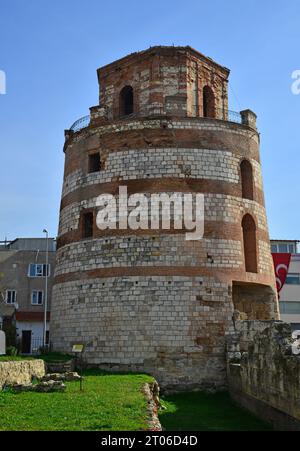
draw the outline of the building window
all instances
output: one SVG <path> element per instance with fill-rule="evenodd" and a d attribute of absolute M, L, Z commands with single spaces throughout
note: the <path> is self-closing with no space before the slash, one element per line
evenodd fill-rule
<path fill-rule="evenodd" d="M 215 118 L 215 97 L 213 91 L 209 86 L 205 86 L 203 89 L 203 117 L 211 118 Z"/>
<path fill-rule="evenodd" d="M 121 117 L 123 116 L 127 116 L 133 113 L 134 111 L 134 103 L 133 88 L 130 86 L 126 86 L 121 90 L 120 94 L 119 103 L 119 113 Z"/>
<path fill-rule="evenodd" d="M 95 154 L 90 154 L 88 157 L 88 172 L 90 173 L 99 172 L 101 169 L 101 164 L 100 153 L 93 153 Z"/>
<path fill-rule="evenodd" d="M 300 302 L 285 302 L 281 301 L 279 302 L 280 312 L 282 314 L 300 314 Z"/>
<path fill-rule="evenodd" d="M 43 291 L 33 290 L 31 296 L 31 304 L 34 305 L 43 305 L 43 301 L 44 295 Z"/>
<path fill-rule="evenodd" d="M 48 264 L 48 271 L 47 270 L 47 265 L 45 264 L 30 264 L 29 267 L 28 276 L 31 277 L 43 277 L 50 276 L 50 264 Z"/>
<path fill-rule="evenodd" d="M 245 268 L 246 272 L 257 273 L 257 261 L 256 238 L 256 225 L 254 220 L 250 214 L 246 214 L 243 219 L 242 222 L 243 236 L 244 254 Z"/>
<path fill-rule="evenodd" d="M 16 302 L 16 297 L 17 293 L 16 290 L 6 290 L 6 295 L 5 302 L 8 304 L 15 304 Z"/>
<path fill-rule="evenodd" d="M 85 238 L 89 238 L 93 237 L 93 229 L 94 217 L 93 212 L 88 212 L 83 215 L 82 233 L 82 237 Z"/>
<path fill-rule="evenodd" d="M 278 247 L 278 252 L 281 253 L 293 253 L 294 251 L 294 246 L 289 244 L 279 244 Z"/>
<path fill-rule="evenodd" d="M 288 274 L 285 283 L 288 285 L 300 285 L 300 275 L 298 274 Z"/>
<path fill-rule="evenodd" d="M 294 254 L 297 252 L 295 244 L 287 243 L 272 243 L 271 245 L 271 249 L 272 253 L 289 253 Z"/>
<path fill-rule="evenodd" d="M 253 200 L 253 171 L 252 166 L 250 162 L 246 160 L 243 160 L 240 165 L 241 180 L 242 188 L 242 196 L 244 199 L 248 199 Z"/>
<path fill-rule="evenodd" d="M 300 331 L 300 323 L 291 323 L 292 330 L 293 332 L 298 331 Z M 298 339 L 300 338 L 298 334 Z"/>

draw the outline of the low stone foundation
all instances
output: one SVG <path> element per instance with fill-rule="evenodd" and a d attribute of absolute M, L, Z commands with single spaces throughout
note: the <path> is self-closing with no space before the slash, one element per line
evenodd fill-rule
<path fill-rule="evenodd" d="M 61 381 L 55 381 L 51 380 L 49 381 L 43 381 L 37 384 L 21 385 L 14 385 L 11 387 L 13 391 L 17 393 L 24 392 L 38 392 L 45 393 L 60 392 L 64 392 L 66 389 L 66 385 Z"/>
<path fill-rule="evenodd" d="M 73 372 L 75 368 L 75 359 L 71 359 L 67 361 L 55 361 L 47 362 L 46 364 L 48 373 L 64 373 Z"/>
<path fill-rule="evenodd" d="M 274 426 L 275 430 L 300 431 L 300 356 L 293 354 L 292 349 L 293 342 L 291 326 L 285 323 L 276 321 L 237 321 L 236 326 L 236 333 L 227 338 L 227 368 L 229 389 L 232 397 L 238 403 Z"/>
<path fill-rule="evenodd" d="M 173 359 L 169 358 L 152 360 L 140 365 L 100 364 L 92 364 L 86 363 L 85 367 L 91 369 L 97 369 L 117 373 L 121 372 L 144 373 L 153 376 L 157 381 L 163 393 L 168 394 L 191 391 L 207 391 L 212 392 L 225 390 L 227 386 L 226 381 L 226 373 L 225 344 L 222 359 L 218 356 L 211 358 L 204 359 L 199 352 L 191 356 L 183 355 Z"/>
<path fill-rule="evenodd" d="M 81 376 L 76 372 L 67 372 L 65 373 L 53 373 L 47 374 L 42 378 L 42 382 L 53 381 L 65 381 L 69 382 L 74 381 L 79 381 L 84 378 Z"/>
<path fill-rule="evenodd" d="M 30 384 L 33 378 L 41 379 L 46 374 L 45 367 L 45 362 L 42 360 L 25 360 L 21 361 L 14 361 L 0 362 L 0 391 L 4 385 L 26 385 Z"/>

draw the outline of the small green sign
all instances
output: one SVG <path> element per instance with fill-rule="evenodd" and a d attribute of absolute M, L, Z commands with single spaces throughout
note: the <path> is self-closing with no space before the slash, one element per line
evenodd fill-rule
<path fill-rule="evenodd" d="M 82 353 L 84 348 L 84 345 L 82 344 L 74 344 L 72 348 L 72 352 L 75 353 Z"/>

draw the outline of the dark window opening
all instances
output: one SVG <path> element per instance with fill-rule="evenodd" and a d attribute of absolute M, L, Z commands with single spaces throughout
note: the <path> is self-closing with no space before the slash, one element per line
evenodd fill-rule
<path fill-rule="evenodd" d="M 101 170 L 101 163 L 100 154 L 98 153 L 93 154 L 89 155 L 88 166 L 88 172 L 90 173 L 97 172 Z"/>
<path fill-rule="evenodd" d="M 253 171 L 252 166 L 250 162 L 246 160 L 243 160 L 240 165 L 241 176 L 242 192 L 242 196 L 243 198 L 253 200 Z"/>
<path fill-rule="evenodd" d="M 92 212 L 88 212 L 90 213 L 85 213 L 83 216 L 83 238 L 89 238 L 93 237 L 93 225 L 94 217 Z"/>
<path fill-rule="evenodd" d="M 22 354 L 30 354 L 31 352 L 32 330 L 22 330 L 22 334 L 21 349 Z"/>
<path fill-rule="evenodd" d="M 211 118 L 215 118 L 215 97 L 213 91 L 209 86 L 205 86 L 203 89 L 203 117 Z"/>
<path fill-rule="evenodd" d="M 133 95 L 133 88 L 130 86 L 126 86 L 121 90 L 120 95 L 120 116 L 127 116 L 133 113 L 134 108 Z"/>
<path fill-rule="evenodd" d="M 243 235 L 244 253 L 245 266 L 246 272 L 257 273 L 257 261 L 256 238 L 256 225 L 254 220 L 250 214 L 246 214 L 243 219 L 242 222 Z"/>

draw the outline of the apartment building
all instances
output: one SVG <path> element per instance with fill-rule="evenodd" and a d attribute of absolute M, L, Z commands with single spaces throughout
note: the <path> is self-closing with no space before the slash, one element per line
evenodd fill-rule
<path fill-rule="evenodd" d="M 48 274 L 47 280 L 48 284 L 47 323 L 47 330 L 49 330 L 52 285 L 55 263 L 56 240 L 52 238 L 48 238 L 48 269 L 46 264 L 47 242 L 47 238 L 18 238 L 12 241 L 0 242 L 0 318 L 2 314 L 2 324 L 11 320 L 16 326 L 16 339 L 19 344 L 21 352 L 25 354 L 30 354 L 36 352 L 43 344 L 44 317 L 46 280 L 46 275 Z M 47 339 L 49 342 L 49 332 L 47 332 Z"/>
<path fill-rule="evenodd" d="M 285 282 L 279 294 L 279 300 L 281 319 L 286 322 L 291 323 L 294 330 L 300 330 L 300 254 L 298 250 L 298 245 L 299 241 L 293 240 L 271 240 L 271 250 L 273 254 L 291 254 L 290 262 Z"/>

